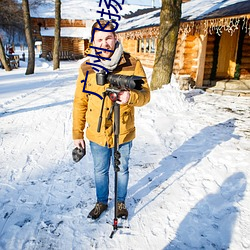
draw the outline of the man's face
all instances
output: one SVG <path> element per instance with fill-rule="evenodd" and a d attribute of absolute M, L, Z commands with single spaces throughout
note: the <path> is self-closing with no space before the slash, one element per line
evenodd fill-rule
<path fill-rule="evenodd" d="M 107 49 L 109 50 L 113 50 L 114 52 L 116 41 L 117 43 L 117 39 L 116 37 L 112 32 L 108 32 L 96 31 L 94 35 L 94 39 L 93 42 L 94 46 L 101 48 Z M 99 56 L 107 58 L 109 58 L 112 56 L 113 52 L 110 52 L 101 50 L 97 50 L 97 52 L 102 52 Z"/>

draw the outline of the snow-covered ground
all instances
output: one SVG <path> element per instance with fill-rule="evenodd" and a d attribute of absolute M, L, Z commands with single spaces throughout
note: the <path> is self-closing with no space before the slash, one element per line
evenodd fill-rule
<path fill-rule="evenodd" d="M 127 202 L 129 213 L 128 228 L 120 228 L 112 239 L 108 238 L 112 230 L 113 214 L 113 181 L 110 184 L 111 192 L 108 212 L 97 222 L 91 223 L 87 221 L 86 216 L 95 203 L 95 193 L 91 153 L 87 144 L 87 155 L 77 164 L 73 163 L 71 155 L 73 145 L 71 137 L 72 105 L 76 79 L 80 62 L 61 62 L 61 70 L 52 71 L 51 63 L 37 58 L 35 75 L 25 76 L 25 63 L 21 61 L 21 67 L 10 72 L 6 72 L 0 69 L 0 249 L 7 250 L 30 249 L 84 250 L 95 249 L 158 250 L 183 249 L 229 249 L 233 250 L 250 249 L 250 193 L 249 189 L 250 175 L 250 99 L 213 95 L 197 90 L 182 92 L 177 89 L 174 81 L 160 90 L 153 91 L 151 101 L 148 105 L 137 109 L 136 115 L 137 137 L 134 141 L 130 164 L 130 178 Z M 149 78 L 152 71 L 146 69 Z"/>

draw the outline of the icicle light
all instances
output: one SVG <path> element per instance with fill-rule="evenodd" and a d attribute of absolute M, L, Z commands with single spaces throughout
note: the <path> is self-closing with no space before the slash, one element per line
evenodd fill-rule
<path fill-rule="evenodd" d="M 180 24 L 180 26 L 179 33 L 187 35 L 188 34 L 192 32 L 195 33 L 199 33 L 203 32 L 204 35 L 211 34 L 214 32 L 218 35 L 220 36 L 224 31 L 229 32 L 232 36 L 237 29 L 238 31 L 240 22 L 242 19 L 243 21 L 242 29 L 249 35 L 250 35 L 250 17 L 248 16 L 240 16 L 242 17 L 221 18 L 207 20 L 203 20 L 198 22 L 184 22 Z"/>

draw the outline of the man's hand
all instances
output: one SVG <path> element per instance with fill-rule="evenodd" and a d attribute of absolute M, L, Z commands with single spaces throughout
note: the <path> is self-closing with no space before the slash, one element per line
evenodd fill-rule
<path fill-rule="evenodd" d="M 122 91 L 120 92 L 119 92 L 116 103 L 121 104 L 119 105 L 126 104 L 127 104 L 129 100 L 130 96 L 130 92 L 128 91 Z"/>
<path fill-rule="evenodd" d="M 78 139 L 74 140 L 74 145 L 79 148 L 80 147 L 85 148 L 85 143 L 83 139 Z"/>

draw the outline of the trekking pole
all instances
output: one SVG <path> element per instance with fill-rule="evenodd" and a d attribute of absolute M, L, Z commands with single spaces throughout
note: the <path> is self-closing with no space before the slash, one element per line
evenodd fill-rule
<path fill-rule="evenodd" d="M 120 170 L 119 166 L 120 164 L 120 160 L 119 143 L 120 123 L 120 105 L 115 102 L 114 103 L 114 170 L 115 174 L 114 183 L 115 202 L 114 209 L 114 214 L 113 229 L 111 233 L 110 238 L 112 238 L 115 233 L 118 229 L 118 225 L 117 210 L 118 210 L 117 203 L 118 183 L 118 173 Z"/>

